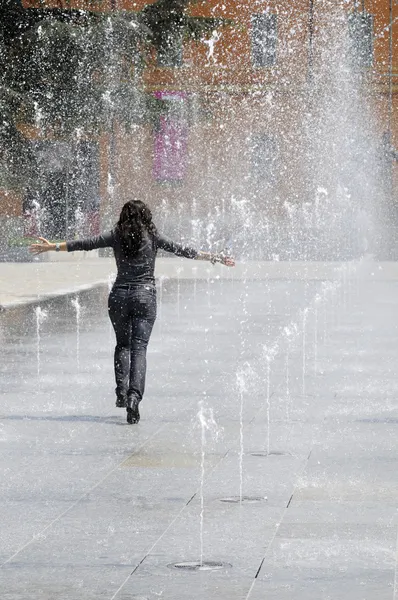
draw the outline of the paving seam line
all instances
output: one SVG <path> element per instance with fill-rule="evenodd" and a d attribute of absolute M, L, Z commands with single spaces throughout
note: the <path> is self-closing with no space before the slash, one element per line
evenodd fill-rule
<path fill-rule="evenodd" d="M 296 483 L 293 487 L 291 496 L 287 505 L 284 509 L 281 516 L 280 522 L 279 522 L 274 534 L 267 547 L 265 554 L 260 563 L 259 567 L 251 585 L 245 600 L 250 600 L 250 597 L 255 585 L 256 581 L 259 576 L 267 556 L 269 550 L 276 536 L 283 521 L 285 515 L 293 499 L 295 490 L 297 486 Z M 309 459 L 312 453 L 312 449 L 311 449 L 304 464 L 303 468 L 299 476 L 303 474 L 307 468 Z M 283 386 L 282 381 L 276 388 L 272 394 L 271 397 Z M 264 405 L 258 412 L 256 416 L 251 420 L 251 424 L 265 407 Z M 325 417 L 323 420 L 323 424 L 325 424 Z M 290 431 L 291 432 L 293 425 L 292 423 L 292 427 Z M 300 348 L 296 348 L 297 351 Z"/>
<path fill-rule="evenodd" d="M 132 576 L 139 568 L 145 561 L 174 524 L 190 504 L 194 498 L 198 495 L 200 488 L 198 488 L 192 496 L 175 516 L 164 531 L 146 552 L 144 556 L 138 564 L 134 568 L 131 573 L 127 576 L 118 589 L 110 599 L 110 600 L 114 600 L 119 593 L 121 591 Z M 229 448 L 210 469 L 208 474 L 213 473 L 220 463 L 226 458 L 230 451 Z"/>
<path fill-rule="evenodd" d="M 36 534 L 30 541 L 25 544 L 10 557 L 0 565 L 1 568 L 10 562 L 27 547 L 36 541 L 38 537 L 54 525 L 59 520 L 81 502 L 81 500 L 94 490 L 119 468 L 134 454 L 140 450 L 158 434 L 163 429 L 168 425 L 168 423 L 164 423 L 158 427 L 155 432 L 151 435 L 140 445 L 135 448 L 133 453 L 129 452 L 129 455 L 127 456 L 110 471 L 98 482 L 83 494 L 70 506 L 61 514 L 54 519 L 43 529 Z M 171 524 L 167 528 L 162 535 L 155 543 L 156 545 L 185 508 L 197 494 L 199 490 L 197 490 L 178 514 Z M 212 472 L 229 452 L 229 449 L 213 467 Z M 152 547 L 145 555 L 140 564 L 145 560 L 152 549 Z M 94 427 L 93 423 L 86 432 L 92 427 Z M 122 584 L 124 586 L 127 581 Z"/>
<path fill-rule="evenodd" d="M 39 536 L 49 529 L 58 521 L 80 503 L 84 498 L 98 487 L 110 476 L 125 463 L 128 457 L 126 457 L 106 474 L 103 478 L 85 492 L 71 505 L 63 512 L 54 519 L 28 542 L 25 544 L 10 557 L 0 565 L 0 568 L 2 568 L 11 561 L 30 545 L 37 541 L 37 536 Z M 134 451 L 139 451 L 155 436 L 164 428 L 165 428 L 167 424 L 163 424 L 141 444 Z"/>
<path fill-rule="evenodd" d="M 145 555 L 126 578 L 110 600 L 115 600 L 117 596 L 131 578 L 150 555 L 172 526 L 178 519 L 197 495 L 198 495 L 200 488 L 198 488 L 192 496 L 181 509 L 161 535 L 153 544 L 149 550 L 145 554 Z M 207 475 L 211 475 L 230 453 L 234 450 L 234 445 L 228 449 L 212 467 L 209 471 Z M 256 415 L 248 422 L 244 426 L 245 430 L 252 425 L 252 424 L 265 408 L 264 404 L 258 411 Z M 257 570 L 254 581 L 259 573 L 265 558 L 264 556 Z M 307 468 L 304 464 L 303 471 Z M 275 391 L 270 395 L 272 396 L 276 393 Z"/>
<path fill-rule="evenodd" d="M 256 581 L 260 574 L 266 559 L 269 551 L 272 545 L 283 522 L 284 518 L 286 514 L 294 497 L 294 494 L 297 487 L 297 483 L 292 485 L 292 493 L 288 503 L 282 511 L 280 519 L 275 530 L 274 534 L 268 544 L 264 555 L 261 561 L 258 569 L 254 579 L 246 597 L 245 596 L 245 600 L 250 600 L 250 597 L 255 585 Z M 296 480 L 303 475 L 307 468 L 310 457 L 312 453 L 312 449 L 311 449 L 303 466 L 303 468 L 297 476 Z M 326 418 L 324 418 L 322 423 L 326 424 L 325 423 Z"/>
<path fill-rule="evenodd" d="M 295 491 L 297 487 L 297 482 L 293 487 L 292 494 L 288 504 L 284 509 L 282 513 L 280 521 L 271 540 L 268 545 L 265 553 L 255 578 L 250 588 L 245 600 L 249 600 L 257 579 L 260 574 L 270 548 L 275 539 L 276 536 L 283 521 L 287 511 L 294 497 Z M 308 467 L 308 463 L 311 456 L 313 448 L 312 448 L 308 455 L 303 468 L 298 477 L 302 476 Z M 393 600 L 395 600 L 395 596 L 397 587 L 397 566 L 395 572 L 394 593 Z M 326 414 L 322 421 L 323 425 L 322 429 L 318 433 L 318 439 L 320 434 L 324 430 L 326 423 Z M 398 547 L 398 533 L 397 535 L 397 549 Z M 335 400 L 337 397 L 337 392 L 334 396 Z"/>

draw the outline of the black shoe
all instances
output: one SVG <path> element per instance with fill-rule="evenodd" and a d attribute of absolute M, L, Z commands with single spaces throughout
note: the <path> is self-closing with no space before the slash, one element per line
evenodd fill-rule
<path fill-rule="evenodd" d="M 127 401 L 127 423 L 130 424 L 136 424 L 140 421 L 139 404 L 140 400 L 136 398 L 129 398 Z"/>
<path fill-rule="evenodd" d="M 115 405 L 119 408 L 123 408 L 127 407 L 127 398 L 122 396 L 118 396 L 120 397 L 117 397 Z"/>
<path fill-rule="evenodd" d="M 116 387 L 115 391 L 116 395 L 116 401 L 115 405 L 119 408 L 123 408 L 127 407 L 127 392 L 122 389 L 119 389 L 119 387 Z"/>

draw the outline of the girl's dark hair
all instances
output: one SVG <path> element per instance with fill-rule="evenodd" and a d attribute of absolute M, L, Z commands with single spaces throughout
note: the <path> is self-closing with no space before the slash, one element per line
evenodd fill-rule
<path fill-rule="evenodd" d="M 124 205 L 121 211 L 119 220 L 116 225 L 116 231 L 120 239 L 121 249 L 123 254 L 130 257 L 135 256 L 138 252 L 142 244 L 144 229 L 153 237 L 158 233 L 152 219 L 152 213 L 146 204 L 139 200 L 131 200 Z"/>

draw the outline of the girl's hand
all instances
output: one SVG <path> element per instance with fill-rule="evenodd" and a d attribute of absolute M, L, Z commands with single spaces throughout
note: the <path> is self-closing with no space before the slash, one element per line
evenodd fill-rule
<path fill-rule="evenodd" d="M 222 264 L 229 267 L 234 267 L 235 265 L 235 260 L 233 257 L 227 256 L 223 256 L 222 259 Z"/>
<path fill-rule="evenodd" d="M 227 256 L 222 253 L 218 254 L 210 255 L 211 256 L 210 260 L 212 264 L 219 263 L 229 267 L 234 267 L 235 265 L 235 260 L 233 257 Z"/>
<path fill-rule="evenodd" d="M 55 244 L 50 243 L 48 240 L 42 237 L 38 237 L 38 239 L 42 242 L 33 244 L 29 247 L 29 251 L 34 254 L 39 254 L 45 252 L 50 251 L 55 249 Z"/>

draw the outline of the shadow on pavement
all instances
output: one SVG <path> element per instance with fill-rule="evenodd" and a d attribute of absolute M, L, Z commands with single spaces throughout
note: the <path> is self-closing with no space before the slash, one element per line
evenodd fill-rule
<path fill-rule="evenodd" d="M 18 415 L 8 415 L 0 417 L 0 421 L 10 420 L 13 421 L 44 421 L 67 422 L 91 422 L 115 425 L 128 425 L 124 422 L 117 417 L 86 415 L 76 415 L 54 416 L 40 416 Z"/>

